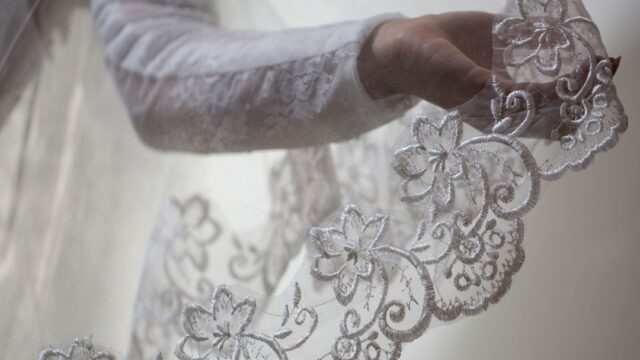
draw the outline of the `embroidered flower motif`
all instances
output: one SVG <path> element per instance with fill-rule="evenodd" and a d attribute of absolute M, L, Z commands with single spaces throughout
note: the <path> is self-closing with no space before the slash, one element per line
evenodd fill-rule
<path fill-rule="evenodd" d="M 172 203 L 178 210 L 181 217 L 181 222 L 174 233 L 170 245 L 170 253 L 173 258 L 178 261 L 185 259 L 189 259 L 199 270 L 204 270 L 207 265 L 207 256 L 206 247 L 216 240 L 220 232 L 219 225 L 210 217 L 208 201 L 199 196 L 194 196 L 181 205 L 177 200 Z"/>
<path fill-rule="evenodd" d="M 325 281 L 333 280 L 333 286 L 337 301 L 343 305 L 350 303 L 354 296 L 360 279 L 367 281 L 371 280 L 374 271 L 374 267 L 379 260 L 374 251 L 376 246 L 385 230 L 389 217 L 383 214 L 376 214 L 370 219 L 365 219 L 360 209 L 352 204 L 347 204 L 344 209 L 341 218 L 341 224 L 339 228 L 311 228 L 310 233 L 311 238 L 319 253 L 314 260 L 311 273 L 314 278 Z"/>
<path fill-rule="evenodd" d="M 533 62 L 540 72 L 549 76 L 554 76 L 558 74 L 561 68 L 561 51 L 567 51 L 571 52 L 574 48 L 574 39 L 575 27 L 587 24 L 594 26 L 590 19 L 582 17 L 574 17 L 567 19 L 567 5 L 566 0 L 542 0 L 524 1 L 518 1 L 518 6 L 521 17 L 508 18 L 497 24 L 494 33 L 509 45 L 504 49 L 504 57 L 505 65 L 513 67 Z"/>
<path fill-rule="evenodd" d="M 418 142 L 397 151 L 393 156 L 392 167 L 403 179 L 400 188 L 400 198 L 404 201 L 415 202 L 430 198 L 437 211 L 450 205 L 454 196 L 453 181 L 463 173 L 463 155 L 458 149 L 462 133 L 460 114 L 456 112 L 449 112 L 439 125 L 426 117 L 417 117 L 412 124 L 412 136 Z"/>
<path fill-rule="evenodd" d="M 246 358 L 248 358 L 247 340 L 243 334 L 253 318 L 256 306 L 255 299 L 245 298 L 237 302 L 232 293 L 224 287 L 218 287 L 214 293 L 210 310 L 200 305 L 190 305 L 185 308 L 183 314 L 183 325 L 187 335 L 180 342 L 175 352 L 176 356 L 182 360 L 189 360 L 204 359 L 213 354 L 222 359 L 238 359 L 241 353 Z M 184 352 L 185 344 L 190 340 L 200 343 L 205 342 L 211 342 L 211 348 L 204 354 L 191 355 Z"/>
<path fill-rule="evenodd" d="M 115 356 L 105 351 L 98 351 L 93 345 L 91 340 L 86 338 L 81 339 L 75 339 L 70 349 L 66 352 L 56 349 L 49 348 L 41 351 L 39 355 L 39 360 L 116 360 Z"/>
<path fill-rule="evenodd" d="M 508 93 L 498 86 L 490 110 L 495 122 L 492 133 L 470 138 L 461 143 L 462 127 L 459 114 L 451 112 L 441 123 L 420 117 L 412 123 L 412 134 L 416 143 L 394 153 L 393 168 L 402 176 L 401 199 L 411 202 L 424 201 L 430 209 L 451 211 L 451 218 L 420 222 L 416 230 L 412 221 L 394 221 L 394 229 L 387 230 L 389 219 L 384 213 L 366 219 L 358 207 L 350 204 L 344 208 L 339 226 L 326 228 L 312 228 L 310 236 L 319 253 L 313 259 L 311 275 L 323 281 L 332 280 L 337 301 L 348 308 L 338 319 L 339 325 L 330 349 L 304 349 L 336 359 L 399 359 L 404 345 L 421 337 L 430 326 L 432 318 L 449 321 L 483 312 L 507 293 L 524 260 L 522 244 L 524 237 L 523 215 L 536 205 L 541 178 L 557 179 L 569 168 L 582 169 L 590 163 L 595 153 L 611 148 L 626 127 L 627 119 L 611 84 L 612 68 L 608 60 L 596 61 L 596 49 L 588 44 L 596 38 L 587 18 L 567 19 L 567 0 L 515 0 L 522 16 L 504 20 L 494 30 L 508 42 L 508 64 L 515 66 L 531 63 L 548 74 L 559 71 L 564 55 L 581 57 L 573 45 L 585 47 L 591 63 L 590 74 L 584 84 L 569 78 L 558 78 L 556 92 L 562 102 L 560 115 L 573 132 L 560 138 L 562 149 L 569 152 L 540 163 L 519 137 L 536 118 L 536 114 L 548 116 L 527 90 Z M 237 300 L 225 287 L 214 289 L 200 271 L 196 280 L 198 297 L 177 291 L 178 297 L 168 299 L 171 307 L 213 292 L 211 308 L 191 304 L 183 311 L 183 326 L 187 334 L 178 344 L 175 353 L 181 360 L 232 359 L 275 359 L 301 358 L 303 352 L 296 353 L 316 331 L 319 317 L 313 306 L 301 307 L 302 289 L 295 283 L 292 301 L 285 303 L 280 316 L 270 310 L 266 300 L 261 313 L 270 315 L 253 323 L 257 301 L 249 298 Z M 208 206 L 197 197 L 177 206 L 183 227 L 166 254 L 171 261 L 165 263 L 171 289 L 186 287 L 194 277 L 183 271 L 186 267 L 207 265 L 204 245 L 213 242 L 221 229 L 208 217 Z M 47 349 L 40 354 L 40 360 L 110 360 L 115 358 L 106 352 L 96 353 L 89 340 L 77 340 L 69 352 Z M 385 231 L 393 233 L 389 238 L 400 239 L 416 231 L 416 244 L 408 248 L 379 243 Z M 283 210 L 274 209 L 275 217 L 296 224 L 302 220 L 281 215 L 298 206 L 285 197 Z M 360 304 L 353 300 L 360 280 L 366 281 L 360 290 L 366 301 Z M 258 332 L 259 325 L 266 325 L 268 332 Z M 306 180 L 306 192 L 325 194 L 309 188 Z M 174 326 L 171 316 L 163 325 Z M 563 50 L 572 50 L 570 54 L 559 54 Z M 279 327 L 272 320 L 281 319 Z M 282 182 L 290 183 L 288 175 Z"/>

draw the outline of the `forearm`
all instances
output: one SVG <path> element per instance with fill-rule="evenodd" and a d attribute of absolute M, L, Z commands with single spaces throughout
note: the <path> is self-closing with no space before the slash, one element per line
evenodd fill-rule
<path fill-rule="evenodd" d="M 362 87 L 358 72 L 357 59 L 362 47 L 372 30 L 381 23 L 396 16 L 385 16 L 357 22 L 337 24 L 323 27 L 272 32 L 228 31 L 215 27 L 202 1 L 184 0 L 173 6 L 159 0 L 134 1 L 112 0 L 93 0 L 92 4 L 100 35 L 104 43 L 107 60 L 138 132 L 146 143 L 159 149 L 200 152 L 234 151 L 308 146 L 349 139 L 394 119 L 410 106 L 413 100 L 405 95 L 375 101 Z"/>

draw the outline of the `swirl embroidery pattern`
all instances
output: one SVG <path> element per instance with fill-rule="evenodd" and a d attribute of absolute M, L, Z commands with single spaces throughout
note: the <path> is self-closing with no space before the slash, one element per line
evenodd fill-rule
<path fill-rule="evenodd" d="M 557 76 L 562 68 L 563 52 L 586 53 L 589 72 L 585 79 L 579 80 L 567 75 L 558 79 L 555 90 L 559 104 L 536 104 L 536 97 L 527 90 L 506 91 L 496 78 L 492 84 L 495 95 L 490 107 L 494 122 L 491 132 L 463 140 L 464 112 L 449 112 L 440 122 L 423 116 L 415 118 L 411 127 L 413 142 L 395 152 L 391 166 L 401 178 L 399 196 L 402 201 L 420 206 L 424 213 L 417 225 L 415 239 L 408 247 L 390 246 L 392 217 L 379 211 L 367 219 L 357 205 L 347 203 L 336 226 L 310 229 L 310 240 L 316 251 L 311 266 L 311 276 L 317 281 L 331 283 L 336 301 L 347 308 L 339 323 L 340 335 L 336 338 L 328 356 L 337 359 L 398 359 L 403 344 L 415 340 L 425 332 L 433 316 L 442 321 L 452 321 L 462 315 L 475 315 L 501 299 L 509 289 L 514 275 L 524 263 L 524 226 L 522 217 L 537 204 L 542 179 L 557 179 L 568 168 L 580 169 L 586 167 L 596 153 L 608 149 L 626 127 L 626 119 L 613 90 L 611 61 L 598 56 L 584 33 L 598 33 L 590 19 L 582 17 L 567 18 L 569 2 L 560 0 L 538 1 L 518 0 L 520 16 L 505 19 L 496 25 L 494 35 L 508 44 L 503 54 L 506 67 L 521 67 L 531 62 L 543 76 Z M 550 131 L 549 137 L 560 144 L 561 155 L 540 164 L 531 150 L 520 139 L 540 117 L 537 110 L 542 105 L 558 111 L 559 125 Z"/>
<path fill-rule="evenodd" d="M 559 125 L 549 133 L 551 139 L 560 140 L 561 155 L 540 165 L 540 176 L 548 180 L 558 179 L 568 169 L 582 170 L 593 160 L 596 153 L 609 149 L 617 143 L 618 135 L 626 130 L 627 120 L 622 105 L 616 96 L 612 80 L 613 72 L 611 63 L 602 50 L 595 50 L 593 43 L 600 44 L 600 37 L 598 29 L 591 19 L 583 16 L 575 16 L 568 18 L 570 7 L 582 6 L 579 2 L 564 0 L 517 0 L 518 16 L 506 18 L 497 24 L 494 29 L 494 34 L 497 40 L 503 42 L 506 47 L 503 55 L 505 64 L 513 70 L 520 70 L 528 64 L 533 62 L 537 70 L 545 75 L 557 76 L 562 68 L 569 70 L 587 71 L 586 77 L 566 75 L 556 80 L 556 94 L 560 101 Z M 510 95 L 512 103 L 523 91 Z M 536 108 L 527 105 L 527 109 Z"/>
<path fill-rule="evenodd" d="M 267 358 L 271 352 L 279 359 L 287 359 L 287 352 L 302 346 L 311 335 L 316 327 L 318 319 L 316 312 L 312 308 L 300 306 L 301 294 L 299 287 L 296 283 L 291 309 L 286 305 L 280 329 L 275 334 L 270 335 L 260 332 L 249 330 L 256 310 L 256 301 L 251 298 L 243 298 L 238 302 L 232 293 L 223 286 L 216 289 L 212 299 L 211 310 L 199 305 L 190 305 L 185 308 L 183 314 L 184 331 L 188 334 L 182 338 L 177 347 L 175 353 L 180 360 L 188 360 L 205 359 L 211 356 L 222 359 L 237 359 L 241 356 L 246 359 Z M 190 353 L 185 348 L 198 349 L 206 342 L 204 354 L 198 352 Z M 299 338 L 292 340 L 294 332 L 288 325 L 292 325 L 298 328 L 295 332 L 303 332 Z M 200 346 L 188 346 L 192 341 Z"/>
<path fill-rule="evenodd" d="M 593 45 L 599 42 L 598 30 L 589 18 L 569 15 L 582 12 L 575 0 L 516 0 L 517 15 L 500 20 L 494 27 L 495 41 L 504 46 L 503 63 L 511 74 L 523 70 L 535 72 L 529 79 L 556 77 L 552 99 L 541 97 L 529 90 L 507 91 L 497 78 L 490 85 L 491 99 L 489 111 L 493 124 L 484 134 L 463 134 L 463 123 L 473 121 L 463 108 L 449 112 L 440 120 L 420 115 L 411 122 L 410 140 L 393 153 L 391 167 L 399 178 L 398 199 L 410 208 L 408 215 L 374 210 L 370 216 L 354 203 L 347 203 L 337 217 L 310 229 L 308 237 L 312 253 L 309 280 L 294 283 L 292 300 L 285 304 L 280 320 L 276 328 L 260 321 L 258 314 L 267 313 L 254 297 L 238 297 L 226 286 L 214 287 L 209 283 L 195 296 L 182 295 L 175 303 L 196 302 L 211 293 L 211 306 L 188 304 L 182 311 L 183 336 L 174 350 L 179 360 L 228 359 L 288 359 L 291 353 L 312 341 L 320 325 L 338 332 L 320 359 L 399 359 L 403 345 L 422 337 L 433 319 L 448 321 L 480 313 L 499 301 L 508 292 L 513 278 L 524 262 L 524 216 L 537 204 L 542 180 L 558 180 L 567 169 L 585 169 L 597 153 L 610 149 L 626 129 L 627 120 L 612 83 L 612 62 Z M 550 119 L 557 125 L 547 131 L 544 143 L 557 150 L 558 156 L 540 159 L 523 138 L 537 125 Z M 322 321 L 319 308 L 327 303 L 301 306 L 302 297 L 308 298 L 324 286 L 330 286 L 331 301 L 341 308 L 339 316 Z M 212 235 L 190 247 L 171 247 L 171 259 L 179 262 L 186 259 L 200 271 L 207 260 L 195 254 L 217 237 Z M 326 195 L 332 200 L 308 213 L 321 215 L 306 218 L 323 218 L 337 197 Z M 302 206 L 294 201 L 283 209 L 275 209 L 278 220 Z M 586 76 L 558 76 L 564 69 L 586 69 Z M 278 268 L 264 284 L 271 291 L 283 270 Z M 250 272 L 247 278 L 266 276 L 262 262 L 256 261 L 260 270 Z M 246 259 L 240 258 L 231 267 L 247 263 Z M 295 220 L 293 228 L 297 231 L 302 221 Z M 323 189 L 332 187 L 318 180 Z M 169 319 L 175 326 L 176 316 Z"/>

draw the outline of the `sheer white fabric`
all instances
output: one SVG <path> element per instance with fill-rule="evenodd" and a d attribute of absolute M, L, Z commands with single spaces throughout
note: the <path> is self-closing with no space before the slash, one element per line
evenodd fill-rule
<path fill-rule="evenodd" d="M 557 179 L 568 169 L 584 169 L 597 153 L 611 147 L 626 128 L 626 118 L 611 83 L 612 69 L 594 26 L 580 3 L 565 1 L 514 1 L 494 29 L 497 64 L 504 64 L 513 79 L 536 82 L 557 81 L 555 101 L 528 89 L 508 92 L 497 79 L 469 103 L 436 119 L 433 114 L 416 117 L 409 126 L 397 130 L 413 137 L 398 144 L 378 139 L 372 147 L 362 151 L 368 155 L 381 154 L 380 163 L 387 164 L 399 175 L 398 193 L 382 191 L 382 197 L 370 202 L 340 185 L 339 167 L 323 161 L 331 152 L 302 157 L 316 169 L 323 169 L 318 177 L 308 176 L 310 186 L 293 192 L 295 198 L 303 198 L 307 189 L 325 194 L 320 209 L 331 209 L 326 196 L 365 204 L 369 211 L 349 202 L 333 216 L 315 216 L 321 226 L 312 227 L 307 238 L 291 219 L 282 223 L 278 215 L 271 221 L 281 241 L 283 228 L 307 239 L 312 255 L 290 288 L 292 298 L 257 297 L 245 290 L 212 285 L 204 275 L 189 289 L 181 288 L 185 281 L 173 281 L 172 267 L 186 264 L 206 271 L 206 250 L 222 232 L 211 218 L 205 200 L 195 198 L 173 205 L 177 220 L 162 219 L 160 229 L 175 221 L 183 235 L 161 230 L 156 240 L 167 245 L 179 238 L 190 246 L 191 252 L 170 247 L 164 251 L 165 276 L 171 281 L 157 289 L 141 288 L 142 305 L 166 311 L 170 320 L 158 326 L 185 331 L 174 352 L 181 360 L 204 357 L 245 358 L 302 356 L 310 351 L 316 356 L 342 359 L 399 358 L 404 344 L 415 341 L 427 330 L 433 318 L 445 322 L 480 313 L 499 301 L 509 290 L 513 277 L 524 261 L 523 241 L 525 235 L 522 217 L 534 207 L 540 196 L 541 180 Z M 239 256 L 231 259 L 229 269 L 235 281 L 245 281 L 268 274 L 273 247 L 261 251 L 234 239 Z M 158 313 L 141 317 L 142 327 L 134 338 L 141 355 L 145 346 L 166 343 L 146 336 L 157 326 Z M 481 135 L 462 127 L 462 122 L 486 120 L 493 125 Z M 531 143 L 519 138 L 535 127 L 551 140 Z M 587 62 L 590 67 L 586 79 L 577 80 L 563 75 Z M 236 264 L 259 270 L 245 277 L 236 274 Z M 173 306 L 180 307 L 187 301 L 179 321 Z M 295 162 L 288 158 L 283 167 L 291 166 L 295 178 Z M 203 294 L 210 294 L 211 301 L 196 301 Z M 202 226 L 209 229 L 205 237 L 197 236 Z M 339 329 L 339 334 L 328 340 L 331 329 Z M 171 301 L 159 303 L 158 299 L 169 294 Z M 198 222 L 189 219 L 188 213 L 195 211 Z M 372 176 L 373 184 L 379 183 L 380 173 Z M 386 138 L 396 139 L 388 128 Z M 285 210 L 295 203 L 284 201 Z M 365 148 L 365 138 L 356 147 Z M 342 305 L 342 316 L 334 315 Z M 157 269 L 151 279 L 163 273 Z M 275 210 L 280 198 L 274 197 Z M 321 188 L 326 183 L 339 185 Z M 334 187 L 345 189 L 336 193 Z"/>
<path fill-rule="evenodd" d="M 103 52 L 93 30 L 94 23 L 85 1 L 43 1 L 40 9 L 24 27 L 25 42 L 18 41 L 2 71 L 2 128 L 0 132 L 0 221 L 2 228 L 0 238 L 0 286 L 2 290 L 0 318 L 0 345 L 4 350 L 2 358 L 14 359 L 35 358 L 44 344 L 67 342 L 77 336 L 79 328 L 99 336 L 122 333 L 125 339 L 129 321 L 100 328 L 99 324 L 108 324 L 108 314 L 85 310 L 113 305 L 127 318 L 131 317 L 134 293 L 123 284 L 123 274 L 135 273 L 144 251 L 145 242 L 131 239 L 148 239 L 154 216 L 162 201 L 163 173 L 168 160 L 159 158 L 144 148 L 136 137 L 103 63 Z M 115 264 L 129 264 L 126 272 L 106 272 Z"/>
<path fill-rule="evenodd" d="M 547 30 L 567 35 L 586 34 L 585 41 L 570 49 L 547 41 L 541 55 L 527 47 L 507 52 L 515 57 L 505 58 L 513 77 L 531 81 L 555 76 L 553 51 L 565 51 L 561 66 L 572 68 L 586 58 L 593 62 L 588 83 L 567 85 L 568 95 L 557 103 L 532 103 L 539 98 L 525 92 L 507 93 L 495 82 L 469 104 L 448 115 L 430 108 L 425 116 L 398 122 L 350 142 L 333 146 L 232 156 L 212 161 L 192 161 L 232 173 L 226 180 L 196 172 L 197 179 L 171 179 L 179 167 L 169 172 L 169 192 L 177 196 L 164 206 L 149 247 L 136 308 L 130 358 L 155 358 L 158 353 L 190 360 L 211 352 L 212 358 L 258 358 L 262 356 L 301 358 L 323 355 L 341 358 L 398 358 L 403 344 L 421 337 L 432 318 L 448 321 L 478 313 L 502 298 L 523 261 L 523 217 L 537 202 L 541 179 L 557 179 L 567 168 L 584 168 L 597 152 L 612 147 L 627 121 L 610 82 L 610 64 L 594 60 L 605 52 L 592 28 Z M 388 121 L 412 103 L 405 98 L 376 104 L 360 88 L 354 63 L 363 35 L 383 18 L 317 29 L 253 34 L 220 31 L 204 21 L 201 3 L 165 2 L 115 4 L 96 1 L 94 7 L 101 36 L 107 41 L 107 60 L 142 139 L 160 149 L 204 152 L 245 150 L 315 144 L 350 138 Z M 187 40 L 215 33 L 217 44 L 232 47 L 270 36 L 295 38 L 299 34 L 330 44 L 328 52 L 310 54 L 299 48 L 273 54 L 282 60 L 223 57 L 214 61 L 201 48 L 166 50 L 174 35 Z M 526 37 L 527 26 L 512 30 L 539 15 L 555 17 L 561 24 L 586 13 L 577 1 L 525 2 L 507 9 L 509 20 L 496 25 L 496 44 L 515 47 L 514 34 Z M 574 132 L 554 141 L 528 141 L 518 137 L 533 120 L 546 116 L 563 120 L 562 114 L 568 115 Z M 281 298 L 272 294 L 289 262 L 306 240 L 313 257 L 310 268 L 304 266 Z M 44 350 L 42 358 L 110 358 L 85 340 L 79 340 L 67 351 Z M 461 124 L 467 110 L 480 106 L 494 126 L 483 135 Z M 262 129 L 264 105 L 273 104 L 271 121 Z M 154 52 L 163 61 L 145 62 L 140 53 Z M 351 35 L 333 42 L 325 39 L 337 32 Z M 140 16 L 129 26 L 122 21 L 128 13 Z M 296 87 L 300 80 L 305 86 L 293 93 L 279 91 Z M 149 16 L 163 13 L 168 7 L 176 17 Z M 137 26 L 151 26 L 148 39 Z M 172 23 L 169 34 L 163 32 L 162 21 Z M 208 184 L 212 192 L 191 190 Z M 237 289 L 217 285 L 242 283 Z M 308 51 L 320 49 L 310 40 Z M 245 203 L 260 208 L 253 213 Z"/>
<path fill-rule="evenodd" d="M 468 104 L 437 119 L 436 113 L 415 118 L 409 127 L 398 123 L 397 134 L 412 134 L 408 146 L 400 147 L 391 127 L 385 129 L 386 141 L 371 134 L 355 143 L 348 151 L 352 158 L 358 148 L 368 157 L 380 156 L 374 163 L 390 164 L 400 177 L 398 194 L 380 185 L 380 174 L 368 174 L 360 178 L 339 175 L 358 166 L 332 163 L 342 145 L 294 155 L 286 156 L 271 177 L 272 207 L 268 247 L 263 249 L 229 234 L 210 210 L 208 200 L 198 197 L 176 201 L 162 218 L 154 242 L 157 247 L 153 260 L 163 266 L 149 271 L 141 291 L 139 326 L 134 334 L 135 356 L 144 357 L 176 337 L 176 332 L 185 331 L 174 352 L 181 360 L 210 356 L 224 358 L 273 356 L 280 358 L 312 354 L 336 358 L 398 358 L 403 344 L 421 337 L 433 318 L 446 322 L 482 312 L 505 295 L 524 260 L 524 216 L 538 201 L 542 179 L 558 179 L 568 168 L 583 169 L 595 154 L 612 146 L 626 126 L 626 119 L 610 82 L 612 70 L 599 41 L 596 29 L 579 3 L 559 1 L 546 4 L 520 2 L 507 10 L 507 18 L 495 25 L 496 52 L 515 80 L 542 82 L 560 78 L 556 91 L 560 100 L 550 101 L 527 89 L 508 93 L 497 80 Z M 311 274 L 304 265 L 290 289 L 294 297 L 257 297 L 245 290 L 213 285 L 209 271 L 221 279 L 222 267 L 207 262 L 209 248 L 217 249 L 218 241 L 234 244 L 238 254 L 230 259 L 228 271 L 234 283 L 261 279 L 268 292 L 284 267 L 282 260 L 296 252 L 295 239 L 309 238 Z M 589 62 L 589 77 L 580 83 L 560 75 L 580 66 L 586 58 Z M 290 189 L 288 197 L 279 198 L 282 175 L 291 177 L 284 187 L 290 186 L 302 172 L 308 184 Z M 462 121 L 481 121 L 485 116 L 493 126 L 482 135 L 462 126 Z M 539 126 L 551 140 L 530 142 L 520 138 L 529 129 Z M 369 213 L 350 203 L 336 212 L 336 200 L 365 204 Z M 535 22 L 548 17 L 562 25 L 556 29 Z M 309 237 L 304 235 L 306 224 L 328 224 L 312 228 Z M 341 330 L 334 340 L 327 337 L 333 327 Z M 558 135 L 563 126 L 571 126 L 572 132 Z M 373 189 L 373 195 L 352 190 Z M 179 278 L 190 270 L 195 274 L 187 278 Z M 323 194 L 318 200 L 306 194 Z M 238 266 L 249 272 L 239 275 Z M 334 317 L 343 305 L 342 316 Z M 294 234 L 288 244 L 286 233 Z M 566 50 L 566 57 L 554 56 Z"/>
<path fill-rule="evenodd" d="M 349 139 L 388 122 L 407 110 L 411 101 L 404 97 L 373 102 L 358 80 L 357 57 L 367 37 L 376 26 L 397 16 L 381 16 L 360 22 L 340 24 L 315 28 L 265 32 L 222 30 L 214 26 L 207 9 L 200 0 L 164 1 L 126 1 L 102 0 L 92 2 L 100 34 L 103 39 L 108 63 L 113 67 L 117 81 L 138 130 L 147 144 L 161 149 L 203 152 L 214 152 L 309 146 Z"/>
<path fill-rule="evenodd" d="M 10 81 L 3 82 L 3 101 L 12 100 L 4 109 L 12 115 L 3 129 L 3 167 L 8 175 L 3 183 L 3 221 L 7 221 L 3 270 L 3 288 L 15 296 L 2 298 L 4 308 L 17 310 L 2 312 L 3 323 L 16 324 L 2 329 L 2 344 L 8 357 L 24 357 L 50 340 L 39 340 L 54 329 L 60 342 L 77 334 L 74 328 L 95 329 L 95 324 L 106 322 L 107 315 L 99 316 L 88 309 L 99 307 L 101 302 L 121 302 L 122 318 L 132 310 L 133 299 L 123 296 L 107 283 L 122 283 L 121 279 L 108 280 L 118 272 L 103 273 L 100 267 L 83 266 L 95 249 L 103 248 L 99 257 L 102 264 L 126 263 L 134 273 L 142 266 L 143 245 L 163 199 L 170 195 L 186 196 L 205 185 L 220 188 L 232 188 L 237 179 L 218 175 L 232 163 L 239 168 L 257 168 L 246 179 L 254 190 L 243 199 L 254 207 L 267 207 L 266 181 L 255 180 L 265 176 L 265 158 L 278 157 L 282 154 L 239 155 L 231 162 L 230 158 L 206 159 L 159 156 L 150 153 L 134 139 L 105 73 L 102 69 L 103 53 L 99 43 L 89 31 L 94 25 L 82 2 L 49 1 L 44 3 L 33 18 L 28 18 L 31 9 L 25 5 L 25 28 L 12 29 L 16 37 L 22 31 L 27 40 L 15 42 L 25 50 L 8 53 L 14 59 L 3 68 Z M 335 106 L 342 106 L 350 98 L 355 112 L 371 107 L 371 122 L 362 122 L 360 131 L 379 125 L 375 119 L 390 119 L 402 109 L 385 106 L 390 103 L 406 106 L 401 98 L 377 103 L 365 97 L 354 72 L 357 46 L 366 35 L 363 30 L 384 18 L 372 21 L 350 24 L 319 32 L 318 38 L 336 37 L 334 47 L 345 46 L 334 57 L 321 54 L 294 63 L 302 73 L 294 79 L 285 67 L 277 68 L 284 90 L 300 81 L 327 81 L 327 74 L 340 70 L 333 87 L 343 98 L 336 104 L 315 103 L 317 110 L 329 115 Z M 279 91 L 269 94 L 272 100 L 280 99 L 280 111 L 296 111 L 304 118 L 304 107 L 313 105 L 296 94 L 293 103 L 286 103 L 287 95 Z M 121 333 L 126 340 L 126 326 L 119 322 L 103 329 L 102 333 Z M 200 113 L 191 120 L 205 122 L 224 112 L 219 107 L 216 113 Z M 248 206 L 226 210 L 235 219 L 243 219 Z M 80 278 L 74 276 L 76 265 L 96 275 Z M 201 95 L 191 103 L 195 108 L 208 105 Z M 281 23 L 267 18 L 265 27 L 282 27 Z M 175 98 L 173 110 L 178 114 L 183 98 Z M 69 84 L 70 92 L 58 92 L 62 82 Z M 216 193 L 219 203 L 231 203 L 227 197 Z M 195 174 L 202 178 L 195 181 L 193 176 L 177 177 L 173 174 Z M 251 227 L 251 221 L 240 221 L 239 228 Z M 80 308 L 93 316 L 76 317 Z M 51 114 L 65 122 L 58 124 L 50 121 Z M 261 145 L 256 144 L 242 143 L 246 150 Z M 38 63 L 43 63 L 42 76 L 36 72 Z M 186 151 L 190 143 L 183 140 L 179 145 Z M 318 71 L 320 65 L 327 65 L 326 74 Z M 224 92 L 228 83 L 215 83 Z M 308 44 L 307 49 L 317 52 L 317 45 Z M 48 294 L 52 300 L 43 301 L 40 294 Z M 79 203 L 84 203 L 86 211 L 77 211 Z M 327 142 L 328 138 L 317 137 L 314 141 Z M 176 87 L 166 86 L 167 91 L 179 91 Z M 76 319 L 77 325 L 70 324 L 68 318 Z M 34 59 L 35 63 L 24 62 L 23 58 Z M 327 136 L 346 135 L 328 132 Z M 66 323 L 62 330 L 55 324 Z M 53 38 L 41 37 L 41 32 Z M 265 67 L 254 71 L 267 71 Z M 63 305 L 64 311 L 55 309 Z"/>

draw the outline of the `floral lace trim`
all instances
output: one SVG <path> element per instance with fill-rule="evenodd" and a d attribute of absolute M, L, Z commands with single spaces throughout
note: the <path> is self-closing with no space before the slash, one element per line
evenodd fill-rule
<path fill-rule="evenodd" d="M 187 335 L 182 338 L 176 348 L 175 355 L 182 360 L 206 358 L 210 355 L 225 359 L 237 359 L 241 356 L 246 359 L 267 358 L 270 353 L 281 359 L 287 358 L 287 353 L 302 346 L 313 333 L 318 322 L 317 312 L 311 307 L 301 307 L 301 291 L 299 286 L 296 282 L 293 298 L 290 304 L 285 305 L 279 329 L 270 334 L 252 329 L 248 329 L 253 320 L 256 309 L 256 301 L 251 298 L 243 298 L 237 301 L 234 295 L 223 286 L 216 289 L 209 309 L 199 305 L 193 305 L 186 307 L 183 313 L 183 325 Z M 206 342 L 204 354 L 198 352 Z M 186 348 L 197 349 L 189 352 Z M 196 346 L 189 346 L 190 343 L 196 343 Z"/>
<path fill-rule="evenodd" d="M 163 213 L 159 222 L 162 226 L 156 229 L 149 251 L 152 256 L 158 256 L 144 272 L 135 313 L 136 320 L 131 340 L 131 348 L 128 358 L 147 359 L 180 337 L 183 330 L 180 319 L 182 310 L 187 304 L 195 302 L 204 302 L 210 299 L 216 287 L 205 274 L 211 263 L 208 250 L 226 235 L 224 229 L 212 216 L 209 202 L 201 196 L 194 196 L 184 201 L 172 200 Z"/>
<path fill-rule="evenodd" d="M 52 348 L 47 348 L 41 351 L 39 355 L 39 360 L 115 360 L 116 356 L 109 352 L 95 348 L 91 340 L 87 338 L 82 339 L 75 339 L 72 345 L 66 351 Z"/>
<path fill-rule="evenodd" d="M 556 82 L 557 106 L 537 102 L 536 97 L 526 89 L 507 93 L 498 81 L 494 81 L 491 114 L 494 122 L 490 133 L 465 138 L 463 133 L 464 111 L 452 111 L 439 120 L 423 116 L 416 117 L 410 126 L 411 140 L 394 153 L 391 166 L 400 178 L 398 199 L 409 206 L 409 213 L 400 215 L 377 211 L 368 216 L 356 204 L 348 203 L 337 218 L 309 231 L 309 242 L 314 250 L 310 273 L 313 280 L 307 288 L 295 282 L 291 301 L 284 305 L 277 325 L 256 320 L 257 300 L 250 296 L 237 298 L 227 286 L 210 287 L 210 306 L 191 304 L 183 307 L 180 329 L 184 335 L 175 348 L 175 354 L 180 360 L 285 358 L 312 340 L 322 321 L 317 305 L 306 305 L 317 286 L 330 285 L 336 302 L 345 310 L 335 321 L 339 333 L 320 358 L 347 359 L 399 359 L 403 345 L 421 337 L 434 319 L 452 321 L 463 315 L 476 315 L 499 301 L 509 289 L 513 278 L 524 262 L 524 227 L 522 218 L 537 204 L 542 180 L 558 179 L 567 169 L 584 169 L 596 154 L 612 147 L 626 128 L 627 120 L 612 83 L 612 66 L 609 60 L 599 55 L 592 44 L 597 41 L 597 29 L 588 17 L 567 17 L 576 2 L 565 0 L 517 0 L 518 15 L 501 20 L 494 28 L 494 35 L 505 44 L 504 63 L 509 69 L 534 71 L 544 77 L 555 77 L 564 69 L 567 56 L 574 58 L 573 66 L 585 58 L 589 71 L 583 80 L 562 76 Z M 550 110 L 557 111 L 558 126 L 550 131 L 550 145 L 558 145 L 559 156 L 540 160 L 520 137 Z M 407 226 L 411 228 L 411 242 L 396 241 Z M 406 224 L 406 217 L 417 219 L 415 224 Z"/>

